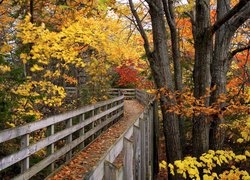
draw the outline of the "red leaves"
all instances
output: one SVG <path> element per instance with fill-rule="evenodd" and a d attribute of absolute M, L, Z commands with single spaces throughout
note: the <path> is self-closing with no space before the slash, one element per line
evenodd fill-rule
<path fill-rule="evenodd" d="M 148 64 L 141 62 L 143 61 L 138 59 L 136 60 L 128 60 L 124 62 L 123 63 L 120 67 L 115 68 L 115 70 L 119 75 L 119 79 L 116 83 L 118 86 L 123 87 L 134 87 L 144 89 L 151 89 L 154 87 L 153 82 L 148 79 L 149 75 L 150 76 Z"/>
<path fill-rule="evenodd" d="M 131 65 L 126 65 L 125 63 L 121 66 L 116 68 L 116 72 L 119 74 L 120 78 L 117 83 L 120 86 L 134 86 L 139 83 L 140 77 L 139 79 L 139 74 L 138 70 L 135 69 L 134 63 L 130 62 L 129 64 Z"/>

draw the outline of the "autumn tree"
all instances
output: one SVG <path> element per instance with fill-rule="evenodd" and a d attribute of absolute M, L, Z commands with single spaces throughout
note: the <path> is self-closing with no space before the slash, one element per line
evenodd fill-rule
<path fill-rule="evenodd" d="M 174 82 L 172 79 L 172 74 L 170 68 L 170 63 L 167 50 L 168 48 L 167 43 L 167 39 L 165 22 L 163 10 L 163 5 L 161 0 L 153 1 L 148 1 L 149 11 L 151 17 L 153 40 L 153 51 L 150 45 L 148 38 L 139 16 L 132 0 L 129 0 L 129 4 L 138 30 L 144 40 L 144 46 L 147 58 L 150 64 L 151 69 L 155 84 L 158 89 L 164 88 L 170 91 L 174 91 Z M 174 104 L 175 100 L 168 97 L 161 93 L 160 100 L 163 117 L 164 135 L 165 133 L 167 152 L 167 157 L 170 162 L 175 162 L 173 161 L 182 158 L 182 154 L 180 138 L 179 123 L 178 119 L 175 113 L 168 112 L 166 108 L 169 104 Z"/>
<path fill-rule="evenodd" d="M 185 16 L 189 16 L 192 23 L 192 30 L 194 41 L 194 71 L 193 75 L 194 83 L 194 98 L 204 98 L 204 106 L 207 107 L 214 103 L 217 99 L 219 94 L 226 93 L 226 75 L 231 62 L 229 59 L 235 52 L 248 48 L 242 47 L 232 53 L 229 50 L 231 41 L 236 31 L 249 17 L 249 1 L 245 0 L 241 0 L 230 9 L 230 1 L 218 2 L 216 8 L 216 20 L 212 24 L 212 14 L 214 6 L 210 5 L 210 0 L 198 0 L 194 2 L 190 1 L 187 9 L 183 11 Z M 181 85 L 181 70 L 178 64 L 179 54 L 177 43 L 179 40 L 176 34 L 177 30 L 175 22 L 175 9 L 179 2 L 165 1 L 154 1 L 148 0 L 146 1 L 151 18 L 151 22 L 154 47 L 150 46 L 145 28 L 143 26 L 142 18 L 137 12 L 137 5 L 136 7 L 131 0 L 129 2 L 132 14 L 137 28 L 144 40 L 144 47 L 150 65 L 157 89 L 163 88 L 170 92 L 176 89 L 181 89 L 177 85 Z M 210 148 L 215 149 L 221 148 L 223 140 L 223 131 L 218 127 L 224 120 L 217 115 L 211 117 L 203 113 L 199 113 L 199 115 L 193 117 L 193 153 L 198 156 L 205 152 Z M 168 159 L 171 163 L 175 159 L 181 159 L 180 136 L 180 132 L 176 116 L 170 113 L 166 113 L 168 106 L 176 104 L 175 98 L 170 98 L 161 94 L 160 100 L 163 116 L 164 130 L 167 146 Z M 172 74 L 170 70 L 170 63 L 168 53 L 166 30 L 165 23 L 165 18 L 169 24 L 171 35 L 172 48 L 174 61 L 174 81 L 172 78 Z M 212 92 L 211 97 L 207 95 L 210 88 L 216 90 Z M 225 102 L 220 103 L 221 108 L 225 107 Z M 164 11 L 166 16 L 164 17 Z"/>
<path fill-rule="evenodd" d="M 218 95 L 223 93 L 224 95 L 226 92 L 226 80 L 227 74 L 232 62 L 232 57 L 236 54 L 244 50 L 249 49 L 249 41 L 248 44 L 238 47 L 231 52 L 230 50 L 232 46 L 232 40 L 238 28 L 244 24 L 248 20 L 250 16 L 250 8 L 249 10 L 250 2 L 248 1 L 241 1 L 237 4 L 230 10 L 230 0 L 225 1 L 218 1 L 216 10 L 217 14 L 217 20 L 212 27 L 212 33 L 214 33 L 215 38 L 212 61 L 211 66 L 211 87 L 216 86 L 216 89 L 212 95 L 210 99 L 210 104 L 213 103 Z M 210 134 L 209 147 L 212 149 L 221 149 L 223 144 L 225 133 L 219 126 L 225 120 L 222 118 L 215 117 L 212 122 L 210 130 Z M 221 103 L 221 109 L 227 105 L 225 103 Z"/>

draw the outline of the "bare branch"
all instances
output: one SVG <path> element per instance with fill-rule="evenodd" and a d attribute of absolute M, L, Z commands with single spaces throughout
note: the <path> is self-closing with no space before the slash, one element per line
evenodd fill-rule
<path fill-rule="evenodd" d="M 158 6 L 153 2 L 151 1 L 153 0 L 144 0 L 149 4 L 157 11 L 159 10 Z"/>
<path fill-rule="evenodd" d="M 248 4 L 249 0 L 240 0 L 240 2 L 235 6 L 226 14 L 225 15 L 224 17 L 216 21 L 212 27 L 211 28 L 211 32 L 214 33 L 224 24 L 227 22 L 234 16 L 247 4 Z"/>
<path fill-rule="evenodd" d="M 249 19 L 250 15 L 250 0 L 241 10 L 239 13 L 230 19 L 228 24 L 231 31 L 235 31 L 243 24 Z"/>
<path fill-rule="evenodd" d="M 247 46 L 236 49 L 232 51 L 229 55 L 229 60 L 233 58 L 236 54 L 243 51 L 248 50 L 250 49 L 250 44 L 247 45 Z"/>

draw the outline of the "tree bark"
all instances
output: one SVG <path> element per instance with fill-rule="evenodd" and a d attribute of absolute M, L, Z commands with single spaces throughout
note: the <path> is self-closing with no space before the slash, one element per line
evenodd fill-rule
<path fill-rule="evenodd" d="M 167 40 L 165 23 L 164 18 L 164 13 L 162 4 L 161 0 L 154 1 L 158 8 L 159 9 L 155 9 L 150 3 L 149 5 L 150 9 L 149 12 L 151 16 L 153 36 L 154 48 L 153 57 L 155 59 L 150 61 L 151 69 L 153 70 L 153 74 L 155 78 L 155 82 L 158 89 L 163 87 L 168 90 L 173 91 L 174 89 L 172 77 L 171 75 L 170 64 L 167 51 Z M 182 154 L 180 138 L 179 125 L 178 119 L 174 113 L 168 113 L 165 107 L 175 102 L 171 99 L 161 94 L 160 102 L 163 115 L 163 119 L 164 131 L 166 141 L 168 162 L 172 163 L 176 160 L 182 158 Z"/>
<path fill-rule="evenodd" d="M 174 72 L 175 90 L 183 91 L 182 90 L 183 85 L 182 80 L 182 73 L 180 61 L 180 53 L 178 45 L 178 35 L 176 26 L 174 9 L 172 0 L 162 0 L 163 2 L 165 14 L 170 30 L 171 37 L 172 51 L 174 67 Z"/>
<path fill-rule="evenodd" d="M 34 0 L 30 0 L 30 16 L 31 14 L 30 21 L 32 23 L 34 23 Z"/>
<path fill-rule="evenodd" d="M 211 66 L 211 72 L 212 78 L 211 87 L 212 87 L 216 86 L 216 90 L 212 92 L 210 100 L 210 104 L 216 102 L 217 96 L 222 93 L 226 93 L 226 70 L 225 61 L 229 47 L 231 38 L 230 37 L 228 33 L 226 33 L 226 28 L 228 28 L 226 24 L 223 24 L 217 31 L 215 35 L 215 41 L 213 58 Z M 224 119 L 221 119 L 217 116 L 212 120 L 210 130 L 210 141 L 209 145 L 210 149 L 221 149 L 224 139 L 224 130 L 221 128 L 219 128 L 219 125 L 224 122 Z M 219 19 L 223 17 L 227 12 L 230 7 L 230 2 L 229 0 L 226 0 L 222 1 L 218 1 L 217 4 L 217 19 Z M 223 108 L 225 105 L 225 103 L 221 103 L 220 107 Z"/>
<path fill-rule="evenodd" d="M 175 90 L 182 92 L 183 85 L 182 78 L 182 72 L 180 60 L 179 40 L 178 34 L 176 26 L 175 18 L 175 14 L 174 10 L 173 1 L 171 0 L 162 0 L 165 14 L 166 19 L 169 26 L 171 36 L 172 54 L 174 69 L 174 76 Z M 182 144 L 182 150 L 186 149 L 185 148 L 185 130 L 184 119 L 179 116 L 178 116 L 180 136 L 181 146 Z"/>
<path fill-rule="evenodd" d="M 210 65 L 212 53 L 212 35 L 210 29 L 210 0 L 196 0 L 196 23 L 195 21 L 196 28 L 194 36 L 195 36 L 195 56 L 194 75 L 193 73 L 194 79 L 194 95 L 197 99 L 205 95 L 207 88 L 210 88 L 211 79 L 210 70 Z M 199 156 L 204 152 L 208 151 L 209 147 L 209 127 L 208 118 L 203 114 L 197 115 L 199 116 L 194 116 L 193 121 L 193 151 L 195 156 Z M 204 103 L 205 107 L 209 105 L 209 98 L 206 98 Z"/>

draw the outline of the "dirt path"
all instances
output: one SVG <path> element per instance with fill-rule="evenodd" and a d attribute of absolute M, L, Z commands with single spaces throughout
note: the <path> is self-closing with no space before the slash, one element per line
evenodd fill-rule
<path fill-rule="evenodd" d="M 51 180 L 65 179 L 70 180 L 82 180 L 84 176 L 88 172 L 98 163 L 105 153 L 120 136 L 134 121 L 143 111 L 143 106 L 135 100 L 126 100 L 124 106 L 125 110 L 124 117 L 106 131 L 102 134 L 92 143 L 68 163 L 61 168 L 55 175 L 49 178 Z"/>

